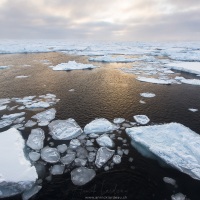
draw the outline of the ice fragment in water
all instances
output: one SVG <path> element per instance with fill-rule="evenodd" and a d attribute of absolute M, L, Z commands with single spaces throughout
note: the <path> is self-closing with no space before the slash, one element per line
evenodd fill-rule
<path fill-rule="evenodd" d="M 31 152 L 29 153 L 29 157 L 32 161 L 36 161 L 40 159 L 40 154 L 37 152 Z"/>
<path fill-rule="evenodd" d="M 175 186 L 176 185 L 176 181 L 173 179 L 168 177 L 164 177 L 163 180 L 164 182 Z"/>
<path fill-rule="evenodd" d="M 25 115 L 25 112 L 20 112 L 22 113 L 16 113 L 7 115 L 3 115 L 2 118 L 3 119 L 15 119 L 24 115 Z"/>
<path fill-rule="evenodd" d="M 1 106 L 0 104 L 0 111 L 5 110 L 7 107 L 7 105 L 3 105 Z"/>
<path fill-rule="evenodd" d="M 69 147 L 73 149 L 75 149 L 82 144 L 80 142 L 78 139 L 73 139 L 71 140 L 69 145 L 71 145 Z"/>
<path fill-rule="evenodd" d="M 95 163 L 98 168 L 100 168 L 113 156 L 114 152 L 114 150 L 111 150 L 105 147 L 102 147 L 98 149 L 96 157 Z"/>
<path fill-rule="evenodd" d="M 27 120 L 29 121 L 23 126 L 27 127 L 31 127 L 37 124 L 37 123 L 31 120 Z"/>
<path fill-rule="evenodd" d="M 25 191 L 22 195 L 22 200 L 27 200 L 34 196 L 36 194 L 41 190 L 42 186 L 35 185 L 30 189 Z"/>
<path fill-rule="evenodd" d="M 27 146 L 28 146 L 33 149 L 35 150 L 39 150 L 43 148 L 44 142 L 44 137 L 45 139 L 44 132 L 42 129 L 38 128 L 34 129 L 32 129 L 27 141 Z"/>
<path fill-rule="evenodd" d="M 41 150 L 41 158 L 45 161 L 49 163 L 55 163 L 59 161 L 60 159 L 60 155 L 56 148 L 52 148 L 48 146 L 47 146 Z"/>
<path fill-rule="evenodd" d="M 58 145 L 57 148 L 60 153 L 64 153 L 67 149 L 68 148 L 66 144 L 60 144 L 62 145 Z"/>
<path fill-rule="evenodd" d="M 148 123 L 150 120 L 146 115 L 135 115 L 134 117 L 135 121 L 139 123 L 140 124 L 144 125 Z"/>
<path fill-rule="evenodd" d="M 75 157 L 76 154 L 74 153 L 68 153 L 70 154 L 66 154 L 63 158 L 62 156 L 61 159 L 60 159 L 63 164 L 66 165 L 67 165 L 74 161 Z"/>
<path fill-rule="evenodd" d="M 85 167 L 81 167 L 77 168 L 71 171 L 71 179 L 74 185 L 76 185 L 80 186 L 84 185 L 89 182 L 96 176 L 96 172 L 92 169 L 89 169 Z"/>
<path fill-rule="evenodd" d="M 99 146 L 111 148 L 114 147 L 114 143 L 112 139 L 109 139 L 111 138 L 107 136 L 109 135 L 103 135 L 99 137 L 96 139 L 96 141 L 99 145 Z"/>
<path fill-rule="evenodd" d="M 77 157 L 80 158 L 84 159 L 88 157 L 88 151 L 84 148 L 82 147 L 78 147 L 76 150 L 77 154 Z"/>
<path fill-rule="evenodd" d="M 171 200 L 186 200 L 186 196 L 181 193 L 177 193 L 177 194 L 171 196 Z"/>
<path fill-rule="evenodd" d="M 65 167 L 64 165 L 54 165 L 50 170 L 51 174 L 54 175 L 59 175 L 63 174 Z"/>
<path fill-rule="evenodd" d="M 3 128 L 11 125 L 12 124 L 12 120 L 6 120 L 8 119 L 4 120 L 0 120 L 0 128 Z"/>
<path fill-rule="evenodd" d="M 197 109 L 191 108 L 187 109 L 192 112 L 197 112 L 199 110 Z"/>
<path fill-rule="evenodd" d="M 114 155 L 113 158 L 113 162 L 116 164 L 120 164 L 121 162 L 121 156 L 117 155 Z"/>
<path fill-rule="evenodd" d="M 123 118 L 116 118 L 112 121 L 116 124 L 119 124 L 124 122 L 126 120 Z"/>
<path fill-rule="evenodd" d="M 106 119 L 104 118 L 98 118 L 100 119 L 96 119 L 91 122 L 85 126 L 84 131 L 84 133 L 88 134 L 95 133 L 102 133 L 111 132 L 118 129 L 119 127 L 113 124 Z"/>
<path fill-rule="evenodd" d="M 61 140 L 70 140 L 77 137 L 83 132 L 81 128 L 76 122 L 74 119 L 68 118 L 70 119 L 64 120 L 56 120 L 51 122 L 48 126 L 50 130 L 50 134 L 52 135 L 54 139 Z"/>
<path fill-rule="evenodd" d="M 87 162 L 87 160 L 85 159 L 80 158 L 76 158 L 74 161 L 76 166 L 85 166 Z"/>
<path fill-rule="evenodd" d="M 157 96 L 153 93 L 140 93 L 140 96 L 147 98 L 151 98 Z"/>

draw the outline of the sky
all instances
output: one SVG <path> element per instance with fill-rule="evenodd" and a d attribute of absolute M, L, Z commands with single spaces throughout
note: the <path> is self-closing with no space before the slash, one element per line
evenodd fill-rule
<path fill-rule="evenodd" d="M 115 0 L 0 0 L 0 39 L 82 39 L 103 40 L 126 41 L 189 41 L 200 40 L 200 0 Z"/>

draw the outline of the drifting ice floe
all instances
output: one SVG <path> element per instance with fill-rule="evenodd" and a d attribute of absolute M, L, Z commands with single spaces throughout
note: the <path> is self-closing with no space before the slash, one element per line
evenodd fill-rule
<path fill-rule="evenodd" d="M 48 122 L 54 119 L 55 117 L 56 112 L 55 108 L 50 108 L 52 109 L 49 109 L 45 111 L 35 114 L 37 115 L 32 116 L 33 119 L 37 119 L 37 121 L 41 123 L 42 122 Z"/>
<path fill-rule="evenodd" d="M 102 133 L 111 132 L 118 129 L 119 127 L 113 124 L 106 119 L 104 118 L 98 118 L 100 119 L 96 119 L 91 122 L 84 127 L 84 133 L 86 134 L 97 133 L 101 134 Z"/>
<path fill-rule="evenodd" d="M 96 157 L 95 164 L 98 168 L 101 168 L 113 155 L 115 151 L 113 150 L 111 150 L 105 147 L 102 147 L 98 149 Z"/>
<path fill-rule="evenodd" d="M 26 108 L 30 109 L 37 108 L 46 108 L 50 107 L 50 104 L 48 102 L 44 102 L 40 101 L 42 102 L 30 103 L 25 104 Z"/>
<path fill-rule="evenodd" d="M 126 120 L 123 118 L 116 118 L 112 121 L 116 124 L 119 124 L 124 122 Z"/>
<path fill-rule="evenodd" d="M 21 75 L 19 76 L 14 77 L 16 78 L 28 78 L 30 76 Z"/>
<path fill-rule="evenodd" d="M 0 120 L 0 128 L 3 128 L 11 125 L 12 124 L 12 120 L 7 119 L 5 120 Z"/>
<path fill-rule="evenodd" d="M 185 195 L 181 193 L 177 193 L 177 194 L 171 196 L 171 200 L 186 200 L 186 195 Z"/>
<path fill-rule="evenodd" d="M 144 154 L 145 150 L 150 152 L 157 156 L 166 162 L 166 163 L 191 176 L 192 178 L 200 180 L 200 152 L 199 148 L 200 144 L 200 136 L 188 128 L 181 124 L 175 123 L 169 123 L 169 124 L 149 126 L 142 127 L 126 128 L 126 132 L 132 140 L 132 145 L 139 146 L 138 151 L 142 146 L 144 150 L 143 152 Z"/>
<path fill-rule="evenodd" d="M 37 123 L 31 120 L 28 120 L 26 124 L 23 126 L 28 127 L 32 127 L 36 125 Z"/>
<path fill-rule="evenodd" d="M 49 163 L 55 163 L 59 161 L 60 159 L 60 155 L 57 149 L 56 148 L 52 148 L 47 146 L 41 150 L 41 158 L 45 161 Z"/>
<path fill-rule="evenodd" d="M 40 154 L 36 152 L 31 152 L 29 153 L 29 157 L 32 161 L 36 161 L 40 159 Z"/>
<path fill-rule="evenodd" d="M 138 122 L 140 124 L 144 125 L 148 123 L 150 120 L 146 115 L 136 115 L 132 117 L 136 120 L 134 121 Z"/>
<path fill-rule="evenodd" d="M 50 170 L 52 175 L 59 175 L 63 174 L 65 167 L 64 165 L 54 165 Z"/>
<path fill-rule="evenodd" d="M 199 110 L 197 109 L 191 108 L 187 109 L 192 112 L 197 112 Z"/>
<path fill-rule="evenodd" d="M 20 112 L 22 113 L 16 113 L 7 115 L 3 115 L 2 118 L 3 119 L 15 119 L 24 115 L 25 115 L 25 112 Z"/>
<path fill-rule="evenodd" d="M 90 69 L 96 68 L 99 66 L 95 66 L 91 64 L 76 63 L 78 62 L 75 61 L 69 61 L 68 63 L 64 63 L 58 64 L 59 65 L 53 67 L 52 69 L 56 71 L 64 70 L 65 71 L 75 70 Z"/>
<path fill-rule="evenodd" d="M 173 179 L 168 177 L 164 177 L 163 180 L 164 182 L 170 184 L 174 186 L 176 185 L 176 181 Z"/>
<path fill-rule="evenodd" d="M 140 96 L 147 98 L 151 98 L 157 96 L 153 93 L 140 93 Z"/>
<path fill-rule="evenodd" d="M 99 137 L 96 139 L 96 141 L 99 145 L 99 146 L 111 148 L 114 147 L 114 143 L 112 139 L 107 135 L 103 135 Z"/>
<path fill-rule="evenodd" d="M 60 153 L 64 153 L 67 149 L 68 148 L 66 144 L 60 144 L 62 145 L 58 145 L 57 148 Z"/>
<path fill-rule="evenodd" d="M 75 160 L 75 155 L 77 154 L 73 153 L 68 153 L 70 154 L 67 154 L 63 157 L 60 159 L 63 164 L 66 165 L 70 164 L 71 163 Z"/>
<path fill-rule="evenodd" d="M 7 105 L 3 105 L 1 106 L 0 104 L 0 111 L 5 110 L 7 107 Z"/>
<path fill-rule="evenodd" d="M 186 79 L 184 78 L 179 81 L 186 84 L 195 85 L 200 85 L 200 80 L 198 79 Z"/>
<path fill-rule="evenodd" d="M 41 128 L 35 128 L 37 129 L 32 129 L 27 141 L 27 146 L 28 146 L 33 149 L 35 150 L 39 150 L 43 148 L 44 142 L 44 137 L 45 139 L 44 132 Z"/>
<path fill-rule="evenodd" d="M 182 71 L 195 74 L 200 74 L 200 62 L 178 62 L 174 63 L 170 63 L 165 65 L 171 69 Z"/>
<path fill-rule="evenodd" d="M 114 62 L 123 63 L 134 62 L 138 60 L 139 59 L 134 59 L 122 57 L 123 56 L 113 57 L 109 55 L 104 55 L 106 56 L 91 57 L 88 59 L 89 61 L 100 62 L 111 62 L 109 63 Z"/>
<path fill-rule="evenodd" d="M 25 191 L 22 195 L 22 200 L 28 200 L 29 199 L 36 194 L 41 190 L 42 186 L 35 185 L 30 189 Z"/>
<path fill-rule="evenodd" d="M 49 132 L 53 137 L 54 139 L 61 140 L 70 140 L 77 137 L 78 136 L 83 132 L 81 128 L 76 122 L 74 119 L 70 118 L 66 120 L 57 120 L 53 121 L 48 125 L 50 132 Z"/>
<path fill-rule="evenodd" d="M 117 155 L 114 155 L 113 158 L 113 163 L 118 164 L 122 163 L 121 162 L 121 156 Z"/>
<path fill-rule="evenodd" d="M 85 167 L 81 167 L 77 168 L 71 171 L 71 179 L 75 186 L 76 185 L 80 186 L 84 185 L 89 182 L 96 176 L 96 172 L 92 169 L 89 169 Z"/>
<path fill-rule="evenodd" d="M 9 68 L 9 66 L 0 66 L 0 69 L 5 69 Z"/>
<path fill-rule="evenodd" d="M 137 77 L 136 79 L 142 82 L 146 82 L 150 83 L 159 84 L 169 85 L 172 84 L 172 81 L 168 80 L 163 80 L 155 78 L 151 78 L 141 77 Z"/>
<path fill-rule="evenodd" d="M 0 133 L 0 161 L 1 159 L 0 171 L 1 175 L 0 180 L 0 192 L 1 190 L 0 198 L 3 198 L 21 193 L 27 189 L 30 189 L 35 182 L 38 177 L 36 170 L 34 166 L 31 166 L 31 164 L 26 158 L 24 154 L 24 150 L 25 146 L 24 140 L 21 135 L 20 132 L 13 128 L 12 128 L 8 130 Z"/>

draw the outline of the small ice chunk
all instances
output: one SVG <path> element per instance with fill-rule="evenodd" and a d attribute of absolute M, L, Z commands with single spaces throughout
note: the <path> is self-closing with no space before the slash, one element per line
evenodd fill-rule
<path fill-rule="evenodd" d="M 47 126 L 49 123 L 49 121 L 42 121 L 38 123 L 38 126 Z"/>
<path fill-rule="evenodd" d="M 126 128 L 128 128 L 133 127 L 131 125 L 127 123 L 123 123 L 122 126 Z"/>
<path fill-rule="evenodd" d="M 134 159 L 131 157 L 127 160 L 129 160 L 129 162 L 133 162 Z"/>
<path fill-rule="evenodd" d="M 113 158 L 113 162 L 116 164 L 120 164 L 121 162 L 121 156 L 117 155 L 114 155 Z"/>
<path fill-rule="evenodd" d="M 124 122 L 126 120 L 123 118 L 116 118 L 112 121 L 116 124 L 119 124 Z"/>
<path fill-rule="evenodd" d="M 21 110 L 25 109 L 25 106 L 20 106 L 16 109 Z"/>
<path fill-rule="evenodd" d="M 106 171 L 108 171 L 110 169 L 109 166 L 105 166 L 104 169 Z"/>
<path fill-rule="evenodd" d="M 89 182 L 96 176 L 96 172 L 92 169 L 89 169 L 85 167 L 81 167 L 77 168 L 71 171 L 71 179 L 74 185 L 76 185 L 80 186 L 84 185 Z"/>
<path fill-rule="evenodd" d="M 133 116 L 136 122 L 143 125 L 147 124 L 150 120 L 146 115 L 136 115 L 134 116 Z"/>
<path fill-rule="evenodd" d="M 79 146 L 77 149 L 76 147 L 77 157 L 80 158 L 84 159 L 88 157 L 88 151 L 84 148 Z"/>
<path fill-rule="evenodd" d="M 56 112 L 55 108 L 51 108 L 51 109 L 46 110 L 42 112 L 35 114 L 37 115 L 32 116 L 33 119 L 37 119 L 38 122 L 45 122 L 43 121 L 48 122 L 54 119 L 55 117 Z"/>
<path fill-rule="evenodd" d="M 32 129 L 27 141 L 27 146 L 28 146 L 33 149 L 35 150 L 39 150 L 43 148 L 45 135 L 44 136 L 44 131 L 40 128 L 35 128 L 37 129 Z"/>
<path fill-rule="evenodd" d="M 3 119 L 15 119 L 24 115 L 25 115 L 25 112 L 20 112 L 22 113 L 16 113 L 7 115 L 3 115 L 2 118 Z"/>
<path fill-rule="evenodd" d="M 25 119 L 25 117 L 21 117 L 16 119 L 12 122 L 15 124 L 22 123 Z"/>
<path fill-rule="evenodd" d="M 181 79 L 180 82 L 183 83 L 193 85 L 200 85 L 200 80 L 198 79 Z"/>
<path fill-rule="evenodd" d="M 164 182 L 170 184 L 174 186 L 176 185 L 176 181 L 173 179 L 168 177 L 164 177 L 163 180 Z"/>
<path fill-rule="evenodd" d="M 85 146 L 93 146 L 93 142 L 92 142 L 89 140 L 87 140 Z"/>
<path fill-rule="evenodd" d="M 70 89 L 69 92 L 74 92 L 76 90 L 74 89 Z"/>
<path fill-rule="evenodd" d="M 67 149 L 68 148 L 66 144 L 60 144 L 62 145 L 58 145 L 57 148 L 60 153 L 64 153 Z"/>
<path fill-rule="evenodd" d="M 99 134 L 94 133 L 92 133 L 90 134 L 89 135 L 90 138 L 95 138 L 99 137 Z"/>
<path fill-rule="evenodd" d="M 98 168 L 100 168 L 113 156 L 114 152 L 114 150 L 111 150 L 106 147 L 102 147 L 98 149 L 96 157 L 95 164 Z"/>
<path fill-rule="evenodd" d="M 46 108 L 50 107 L 50 104 L 48 102 L 44 102 L 43 101 L 39 102 L 31 103 L 27 103 L 26 102 L 25 107 L 29 109 L 40 108 Z"/>
<path fill-rule="evenodd" d="M 197 112 L 199 110 L 197 109 L 191 108 L 187 109 L 192 112 Z"/>
<path fill-rule="evenodd" d="M 65 167 L 64 165 L 60 165 L 56 164 L 58 165 L 53 165 L 53 166 L 50 170 L 51 174 L 54 175 L 59 175 L 63 174 Z"/>
<path fill-rule="evenodd" d="M 118 129 L 119 127 L 113 124 L 106 119 L 104 118 L 98 118 L 100 119 L 96 119 L 91 122 L 85 126 L 84 131 L 85 134 L 97 133 L 102 134 L 100 133 L 111 132 Z"/>
<path fill-rule="evenodd" d="M 85 166 L 87 162 L 87 160 L 85 159 L 80 158 L 76 158 L 74 161 L 76 166 Z"/>
<path fill-rule="evenodd" d="M 146 102 L 142 100 L 138 101 L 142 104 L 146 104 Z"/>
<path fill-rule="evenodd" d="M 140 96 L 147 98 L 151 98 L 157 96 L 153 93 L 140 93 Z"/>
<path fill-rule="evenodd" d="M 16 78 L 28 78 L 30 76 L 21 75 L 19 76 L 14 77 Z"/>
<path fill-rule="evenodd" d="M 41 151 L 41 158 L 45 161 L 49 163 L 55 163 L 59 161 L 60 159 L 60 155 L 56 148 L 52 148 L 48 146 L 44 147 Z"/>
<path fill-rule="evenodd" d="M 12 124 L 12 120 L 7 119 L 5 120 L 0 120 L 0 128 L 3 128 L 11 125 Z"/>
<path fill-rule="evenodd" d="M 23 126 L 28 127 L 32 127 L 37 124 L 37 123 L 31 120 L 27 120 L 29 121 Z"/>
<path fill-rule="evenodd" d="M 29 158 L 33 161 L 35 162 L 36 161 L 40 159 L 40 154 L 37 152 L 30 152 L 29 154 Z"/>
<path fill-rule="evenodd" d="M 107 136 L 109 135 L 104 134 L 106 135 L 103 135 L 97 138 L 96 141 L 99 145 L 99 146 L 111 148 L 114 147 L 114 143 L 112 139 L 109 137 Z"/>
<path fill-rule="evenodd" d="M 61 157 L 60 161 L 65 165 L 67 165 L 71 163 L 75 160 L 75 155 L 77 154 L 73 153 L 69 153 L 67 154 L 63 157 Z"/>
<path fill-rule="evenodd" d="M 9 66 L 0 66 L 0 69 L 5 69 L 9 68 Z"/>
<path fill-rule="evenodd" d="M 171 196 L 171 200 L 186 200 L 186 196 L 181 193 L 177 193 L 177 194 Z"/>
<path fill-rule="evenodd" d="M 54 139 L 61 140 L 70 140 L 79 136 L 83 132 L 81 128 L 76 122 L 74 119 L 68 118 L 70 119 L 64 120 L 56 120 L 51 122 L 48 126 L 50 130 L 50 134 L 52 135 Z"/>
<path fill-rule="evenodd" d="M 78 139 L 73 139 L 71 140 L 69 146 L 70 144 L 70 148 L 75 149 L 82 144 L 80 142 Z"/>
<path fill-rule="evenodd" d="M 1 106 L 0 104 L 0 111 L 5 110 L 6 110 L 7 106 L 8 105 L 3 105 Z"/>
<path fill-rule="evenodd" d="M 8 98 L 2 98 L 1 97 L 0 102 L 1 107 L 2 105 L 10 103 L 11 100 Z"/>
<path fill-rule="evenodd" d="M 129 153 L 129 150 L 127 149 L 123 149 L 123 153 L 126 155 L 130 154 Z"/>
<path fill-rule="evenodd" d="M 93 162 L 95 159 L 96 153 L 92 152 L 89 152 L 88 159 L 89 162 Z"/>
<path fill-rule="evenodd" d="M 22 195 L 22 200 L 28 200 L 36 194 L 41 190 L 42 186 L 36 185 L 35 185 L 30 189 L 25 191 Z"/>

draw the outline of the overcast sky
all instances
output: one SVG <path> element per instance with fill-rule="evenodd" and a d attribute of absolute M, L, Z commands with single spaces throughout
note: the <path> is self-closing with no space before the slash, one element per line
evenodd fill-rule
<path fill-rule="evenodd" d="M 19 39 L 19 38 L 26 39 L 82 39 L 105 40 L 120 40 L 143 41 L 193 40 L 200 40 L 200 0 L 114 0 L 0 0 L 0 39 L 8 38 Z"/>

